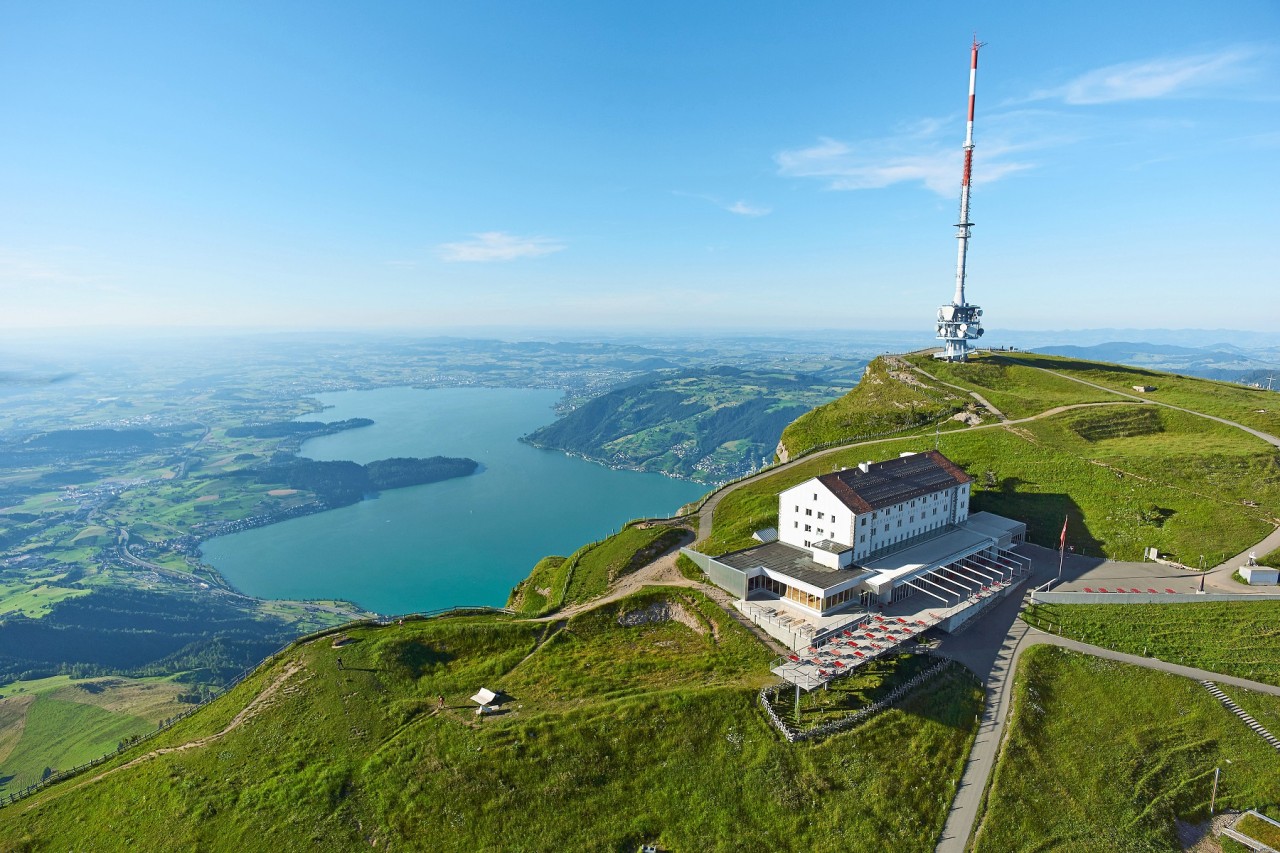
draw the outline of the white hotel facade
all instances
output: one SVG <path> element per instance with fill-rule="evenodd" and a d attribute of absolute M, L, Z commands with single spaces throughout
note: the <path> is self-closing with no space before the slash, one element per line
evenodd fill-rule
<path fill-rule="evenodd" d="M 880 609 L 919 595 L 919 605 L 950 613 L 941 623 L 943 630 L 952 630 L 968 618 L 969 604 L 980 604 L 990 589 L 1003 588 L 1026 571 L 1029 561 L 1012 550 L 1025 541 L 1025 524 L 985 512 L 969 513 L 971 479 L 964 470 L 935 450 L 831 472 L 787 489 L 779 495 L 778 529 L 757 532 L 760 545 L 714 557 L 685 550 L 715 583 L 738 598 L 738 607 L 769 632 L 795 646 L 839 627 L 872 609 Z"/>

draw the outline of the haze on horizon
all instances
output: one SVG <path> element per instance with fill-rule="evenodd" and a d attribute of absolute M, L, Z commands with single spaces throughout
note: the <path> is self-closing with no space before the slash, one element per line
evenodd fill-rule
<path fill-rule="evenodd" d="M 0 10 L 0 76 L 8 129 L 1 139 L 0 328 L 29 333 L 52 327 L 364 328 L 753 329 L 924 328 L 953 289 L 955 223 L 970 37 L 985 41 L 979 71 L 969 292 L 993 328 L 1275 328 L 1280 247 L 1270 222 L 1280 176 L 1280 6 L 1259 0 L 1214 7 L 1192 2 L 1110 4 L 1092 1 L 1066 8 L 1007 3 L 967 6 L 655 4 L 637 7 L 497 3 L 340 5 L 19 3 Z"/>

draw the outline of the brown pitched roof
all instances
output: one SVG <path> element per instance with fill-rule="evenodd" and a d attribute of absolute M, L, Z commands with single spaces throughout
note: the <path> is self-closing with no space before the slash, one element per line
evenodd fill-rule
<path fill-rule="evenodd" d="M 870 465 L 866 473 L 856 467 L 820 476 L 818 480 L 849 508 L 857 513 L 868 512 L 926 495 L 957 485 L 970 482 L 969 475 L 938 451 L 931 450 Z"/>

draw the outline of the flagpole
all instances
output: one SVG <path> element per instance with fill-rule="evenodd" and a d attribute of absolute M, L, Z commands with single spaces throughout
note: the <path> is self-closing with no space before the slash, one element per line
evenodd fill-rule
<path fill-rule="evenodd" d="M 1060 557 L 1058 574 L 1057 579 L 1057 583 L 1061 582 L 1065 552 L 1065 542 L 1068 519 L 1070 517 L 1064 517 L 1064 523 L 1060 539 Z"/>

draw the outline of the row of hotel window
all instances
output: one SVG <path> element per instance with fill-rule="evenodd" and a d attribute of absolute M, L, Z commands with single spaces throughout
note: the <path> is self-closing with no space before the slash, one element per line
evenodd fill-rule
<path fill-rule="evenodd" d="M 821 534 L 825 533 L 823 528 L 818 528 L 814 531 L 813 526 L 807 523 L 804 527 L 805 532 L 814 532 Z M 908 523 L 914 523 L 916 518 L 913 513 L 908 519 Z M 890 531 L 890 525 L 887 521 L 884 526 L 884 532 Z M 897 528 L 903 527 L 903 522 L 900 518 L 897 522 Z M 866 535 L 865 533 L 860 536 L 860 541 L 866 541 Z M 799 529 L 799 522 L 793 522 L 795 529 Z M 934 516 L 938 515 L 937 507 L 933 511 Z M 831 533 L 838 533 L 834 528 Z M 865 517 L 861 520 L 865 524 Z M 823 514 L 819 513 L 819 518 Z M 834 521 L 834 515 L 832 520 Z"/>
<path fill-rule="evenodd" d="M 911 507 L 915 507 L 918 499 L 912 499 L 907 505 L 906 503 L 890 507 L 884 510 L 886 515 L 896 510 L 902 512 Z M 932 495 L 932 501 L 936 503 L 939 499 L 941 493 L 936 493 Z M 814 516 L 814 510 L 806 508 L 804 513 L 808 516 Z M 871 518 L 876 519 L 880 511 L 876 510 L 871 513 Z M 817 517 L 820 520 L 824 518 L 824 513 L 818 510 Z M 920 498 L 920 503 L 928 503 L 928 498 Z M 795 505 L 795 511 L 798 513 L 800 509 L 799 505 Z M 814 501 L 818 500 L 818 494 L 813 494 Z M 833 520 L 835 519 L 835 513 L 831 513 Z M 862 521 L 865 521 L 865 513 Z"/>
<path fill-rule="evenodd" d="M 819 611 L 825 611 L 830 608 L 842 605 L 858 597 L 864 605 L 869 602 L 871 593 L 853 588 L 834 593 L 824 599 L 763 575 L 748 579 L 748 591 L 763 589 L 787 599 Z"/>

